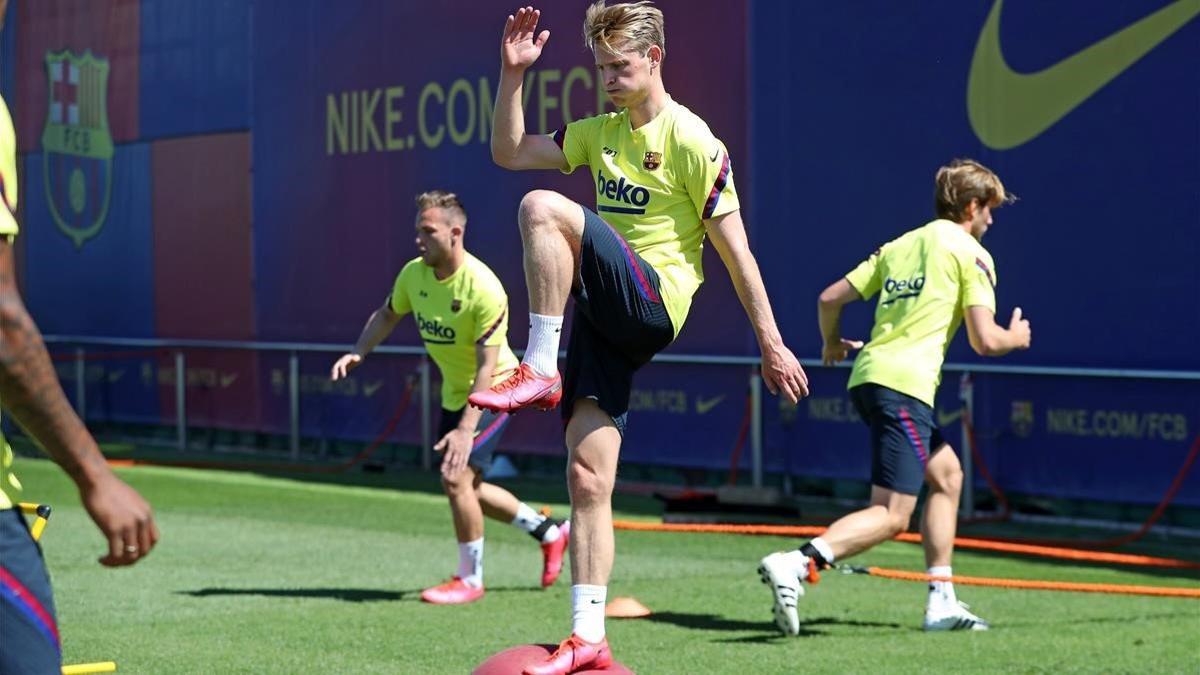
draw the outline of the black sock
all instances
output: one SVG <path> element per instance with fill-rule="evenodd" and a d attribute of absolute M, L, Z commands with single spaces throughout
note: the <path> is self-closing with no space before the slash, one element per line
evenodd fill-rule
<path fill-rule="evenodd" d="M 800 552 L 811 559 L 815 561 L 817 568 L 821 570 L 828 569 L 831 565 L 814 546 L 809 542 L 800 547 Z"/>
<path fill-rule="evenodd" d="M 559 525 L 561 521 L 555 521 L 548 517 L 546 517 L 533 531 L 528 534 L 540 543 L 541 543 L 549 528 L 553 526 Z"/>

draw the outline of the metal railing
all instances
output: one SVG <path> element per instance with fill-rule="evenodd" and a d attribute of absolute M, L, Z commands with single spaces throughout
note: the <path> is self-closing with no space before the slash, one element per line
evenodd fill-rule
<path fill-rule="evenodd" d="M 177 445 L 182 450 L 187 448 L 186 388 L 186 349 L 243 350 L 288 353 L 289 447 L 293 461 L 300 457 L 300 390 L 299 357 L 301 353 L 346 353 L 348 346 L 316 343 L 134 338 L 46 335 L 43 339 L 50 344 L 75 346 L 76 381 L 75 404 L 82 417 L 86 408 L 85 351 L 81 345 L 149 349 L 174 350 Z M 699 365 L 738 366 L 747 368 L 751 409 L 750 414 L 751 478 L 753 487 L 763 487 L 761 376 L 759 372 L 760 358 L 746 356 L 658 354 L 653 362 Z M 1200 371 L 1179 371 L 1136 369 L 1113 369 L 945 363 L 942 370 L 959 373 L 967 380 L 972 373 L 1098 378 L 1121 378 L 1200 381 Z M 422 466 L 427 469 L 432 467 L 432 398 L 430 364 L 424 348 L 416 346 L 377 346 L 372 353 L 416 356 L 420 357 L 418 369 L 420 383 Z M 964 481 L 962 508 L 964 512 L 973 512 L 973 481 Z M 962 395 L 965 409 L 963 424 L 968 424 L 973 403 L 969 386 Z M 963 470 L 966 475 L 973 475 L 971 452 L 962 453 Z M 799 359 L 802 365 L 809 368 L 824 367 L 819 359 Z M 843 363 L 833 367 L 849 368 L 851 363 Z"/>

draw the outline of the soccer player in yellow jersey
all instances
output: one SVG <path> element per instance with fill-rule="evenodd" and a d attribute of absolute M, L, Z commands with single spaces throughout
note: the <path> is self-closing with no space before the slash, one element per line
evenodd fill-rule
<path fill-rule="evenodd" d="M 1013 199 L 995 174 L 975 161 L 957 160 L 939 170 L 935 179 L 935 220 L 882 246 L 851 272 L 824 290 L 819 299 L 819 320 L 824 342 L 823 360 L 827 365 L 840 362 L 863 343 L 843 338 L 839 326 L 843 305 L 879 294 L 871 338 L 855 361 L 848 385 L 852 402 L 871 431 L 872 462 L 870 506 L 835 521 L 825 533 L 794 551 L 771 554 L 763 559 L 758 572 L 773 591 L 775 623 L 786 634 L 799 634 L 797 599 L 804 594 L 802 582 L 816 583 L 820 570 L 906 531 L 923 482 L 929 486 L 921 527 L 929 576 L 949 578 L 963 473 L 957 456 L 943 438 L 933 418 L 934 397 L 946 349 L 965 317 L 971 347 L 982 356 L 1000 356 L 1030 346 L 1030 326 L 1016 307 L 1007 328 L 995 323 L 995 265 L 980 241 L 992 223 L 991 210 Z M 957 601 L 951 580 L 934 580 L 930 585 L 923 627 L 927 630 L 986 630 L 989 625 Z"/>
<path fill-rule="evenodd" d="M 15 217 L 18 193 L 14 127 L 6 104 L 0 99 L 0 224 L 0 403 L 67 473 L 78 487 L 83 506 L 108 541 L 108 552 L 98 560 L 105 566 L 131 565 L 147 555 L 160 537 L 149 504 L 133 489 L 114 475 L 89 432 L 67 402 L 37 326 L 24 306 L 16 283 L 12 242 L 19 230 Z M 50 583 L 41 553 L 17 504 L 22 488 L 13 471 L 13 452 L 0 434 L 0 673 L 59 673 L 61 668 L 61 649 Z M 0 0 L 0 24 L 2 28 L 6 0 Z"/>
<path fill-rule="evenodd" d="M 449 499 L 459 548 L 459 569 L 449 582 L 424 590 L 421 599 L 434 604 L 459 604 L 475 601 L 484 595 L 483 575 L 484 515 L 513 525 L 529 533 L 541 545 L 543 556 L 542 587 L 551 586 L 559 575 L 569 532 L 569 522 L 557 522 L 538 513 L 502 487 L 482 481 L 509 420 L 509 414 L 484 413 L 465 404 L 469 392 L 484 389 L 513 371 L 518 363 L 507 342 L 508 305 L 505 290 L 493 272 L 465 249 L 466 210 L 455 194 L 438 190 L 417 196 L 416 243 L 421 255 L 407 263 L 397 277 L 384 305 L 372 314 L 352 351 L 338 359 L 332 369 L 332 380 L 344 379 L 394 328 L 403 315 L 413 314 L 423 342 L 442 375 L 442 410 L 436 450 L 442 453 L 442 484 Z"/>
<path fill-rule="evenodd" d="M 572 507 L 573 632 L 549 659 L 526 672 L 542 674 L 601 668 L 612 662 L 604 627 L 606 588 L 614 557 L 611 498 L 634 372 L 671 343 L 682 328 L 694 294 L 703 280 L 701 256 L 706 235 L 716 247 L 748 316 L 762 354 L 762 371 L 768 388 L 794 402 L 807 393 L 807 379 L 795 356 L 783 345 L 742 221 L 728 153 L 703 120 L 667 95 L 662 78 L 665 49 L 662 12 L 647 2 L 606 5 L 602 0 L 588 7 L 584 23 L 584 39 L 594 55 L 598 81 L 619 111 L 575 121 L 551 135 L 526 134 L 522 109 L 524 72 L 538 59 L 550 33 L 536 31 L 540 12 L 526 6 L 507 18 L 501 45 L 502 70 L 494 109 L 492 151 L 496 163 L 510 169 L 556 169 L 569 173 L 586 164 L 596 191 L 596 212 L 555 192 L 539 190 L 524 195 L 518 212 L 531 314 L 530 342 L 518 373 L 489 391 L 470 396 L 472 405 L 501 411 L 530 406 L 550 409 L 561 399 L 569 454 L 567 474 Z M 563 378 L 557 372 L 559 334 L 568 297 L 574 296 L 575 308 Z"/>

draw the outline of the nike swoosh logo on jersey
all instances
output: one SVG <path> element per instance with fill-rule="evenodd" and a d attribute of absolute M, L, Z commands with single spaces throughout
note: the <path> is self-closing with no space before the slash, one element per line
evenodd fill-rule
<path fill-rule="evenodd" d="M 1017 147 L 1037 137 L 1135 63 L 1200 13 L 1200 0 L 1179 0 L 1085 48 L 1049 67 L 1034 73 L 1017 73 L 1006 63 L 1001 50 L 999 24 L 1003 0 L 996 0 L 983 27 L 973 55 L 967 90 L 967 104 L 969 121 L 978 138 L 990 148 L 1001 150 Z"/>

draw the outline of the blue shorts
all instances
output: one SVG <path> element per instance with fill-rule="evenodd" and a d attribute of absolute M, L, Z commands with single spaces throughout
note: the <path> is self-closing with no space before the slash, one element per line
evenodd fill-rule
<path fill-rule="evenodd" d="M 19 674 L 61 674 L 61 651 L 55 611 L 49 579 L 40 548 L 32 538 L 24 517 L 17 508 L 0 510 L 0 675 Z"/>
<path fill-rule="evenodd" d="M 925 481 L 925 470 L 931 456 L 947 445 L 933 418 L 933 409 L 923 401 L 886 387 L 871 383 L 864 383 L 850 389 L 851 399 L 858 413 L 871 429 L 872 457 L 871 483 L 875 485 L 909 495 L 917 495 Z"/>
<path fill-rule="evenodd" d="M 468 459 L 468 464 L 482 473 L 490 468 L 494 453 L 511 418 L 508 413 L 497 413 L 490 411 L 484 411 L 477 425 L 472 451 Z M 435 442 L 457 427 L 466 407 L 455 410 L 442 409 L 438 433 Z"/>
<path fill-rule="evenodd" d="M 583 206 L 584 228 L 581 242 L 579 275 L 572 288 L 575 306 L 567 352 L 562 407 L 563 420 L 569 423 L 576 399 L 591 398 L 611 417 L 623 435 L 632 386 L 633 374 L 673 341 L 674 329 L 661 297 L 658 273 L 629 247 L 628 243 L 594 212 Z"/>

